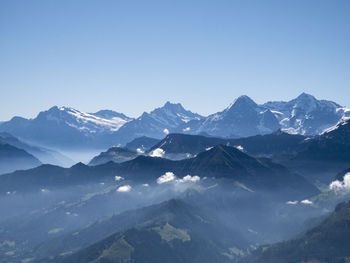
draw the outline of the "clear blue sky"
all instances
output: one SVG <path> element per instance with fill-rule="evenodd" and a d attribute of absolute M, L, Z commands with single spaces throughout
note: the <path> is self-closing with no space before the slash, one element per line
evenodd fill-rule
<path fill-rule="evenodd" d="M 350 107 L 350 0 L 288 0 L 264 1 L 182 0 L 165 1 L 102 0 L 98 1 L 58 0 L 29 1 L 1 0 L 0 5 L 0 120 L 6 120 L 15 115 L 33 117 L 40 111 L 55 105 L 64 105 L 90 112 L 100 109 L 113 109 L 134 117 L 161 105 L 167 101 L 180 102 L 187 108 L 204 115 L 222 110 L 237 96 L 247 94 L 259 103 L 269 100 L 289 100 L 304 91 L 324 99 L 329 99 Z"/>

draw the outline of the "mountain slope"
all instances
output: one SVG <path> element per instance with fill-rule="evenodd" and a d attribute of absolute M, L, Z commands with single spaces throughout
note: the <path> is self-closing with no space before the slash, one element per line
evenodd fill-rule
<path fill-rule="evenodd" d="M 142 151 L 146 151 L 153 147 L 153 146 L 159 142 L 159 139 L 152 138 L 144 136 L 141 136 L 129 142 L 125 145 L 126 148 L 134 150 L 140 149 Z"/>
<path fill-rule="evenodd" d="M 350 167 L 350 121 L 341 123 L 331 130 L 307 142 L 307 147 L 293 158 L 283 163 L 287 166 L 301 172 L 310 174 L 310 177 L 328 184 L 334 179 L 334 174 Z"/>
<path fill-rule="evenodd" d="M 180 134 L 169 134 L 162 140 L 151 148 L 148 153 L 160 148 L 165 152 L 165 155 L 170 154 L 186 154 L 195 155 L 212 147 L 220 144 L 237 147 L 247 153 L 256 156 L 272 156 L 282 154 L 291 154 L 296 153 L 306 148 L 307 143 L 304 143 L 306 137 L 299 135 L 292 135 L 279 131 L 273 133 L 264 135 L 259 135 L 237 139 L 228 139 L 196 135 Z"/>
<path fill-rule="evenodd" d="M 217 224 L 217 220 L 204 216 L 201 211 L 179 200 L 171 200 L 164 203 L 147 208 L 143 208 L 138 211 L 130 212 L 133 214 L 144 213 L 145 210 L 152 211 L 152 217 L 147 216 L 147 221 L 142 219 L 135 225 L 127 230 L 114 234 L 107 238 L 75 254 L 66 258 L 54 260 L 54 262 L 82 262 L 86 263 L 93 262 L 202 262 L 231 262 L 230 257 L 232 258 L 236 256 L 229 248 L 243 249 L 246 244 L 245 240 L 238 234 L 220 224 Z"/>
<path fill-rule="evenodd" d="M 181 178 L 187 175 L 197 175 L 201 177 L 209 177 L 224 178 L 240 182 L 253 189 L 262 189 L 273 192 L 277 191 L 285 191 L 285 198 L 310 195 L 318 193 L 317 189 L 310 184 L 300 176 L 289 172 L 285 167 L 272 163 L 269 159 L 263 158 L 254 158 L 232 147 L 220 145 L 209 150 L 199 154 L 194 158 L 177 161 L 172 161 L 167 159 L 144 156 L 140 156 L 130 161 L 124 162 L 119 164 L 111 162 L 101 165 L 90 167 L 80 163 L 68 169 L 47 165 L 26 171 L 22 171 L 4 175 L 0 177 L 0 190 L 4 192 L 16 190 L 19 191 L 30 191 L 43 188 L 57 188 L 80 184 L 85 184 L 89 182 L 99 182 L 102 180 L 113 181 L 115 176 L 120 176 L 128 180 L 141 183 L 155 183 L 158 178 L 168 172 L 172 172 L 177 176 Z"/>
<path fill-rule="evenodd" d="M 350 258 L 350 202 L 339 204 L 332 214 L 318 226 L 312 229 L 300 238 L 268 247 L 262 248 L 258 251 L 249 259 L 245 262 L 287 263 L 304 262 L 322 262 L 327 263 L 340 262 L 347 262 Z"/>
<path fill-rule="evenodd" d="M 114 112 L 101 112 L 96 113 L 97 115 L 81 112 L 72 108 L 55 106 L 46 111 L 40 112 L 36 118 L 32 119 L 26 119 L 19 117 L 15 117 L 9 121 L 5 122 L 0 125 L 0 131 L 7 132 L 27 141 L 40 145 L 61 148 L 85 148 L 87 143 L 89 147 L 101 147 L 101 145 L 108 145 L 112 144 L 103 137 L 116 131 L 131 119 L 125 116 Z"/>
<path fill-rule="evenodd" d="M 12 134 L 2 132 L 1 134 L 0 132 L 0 143 L 5 144 L 9 144 L 17 148 L 22 149 L 38 158 L 42 163 L 49 164 L 65 166 L 73 165 L 73 161 L 71 160 L 67 157 L 56 151 L 51 150 L 40 147 L 34 146 L 26 143 L 11 135 Z"/>
<path fill-rule="evenodd" d="M 139 153 L 133 150 L 128 149 L 128 148 L 117 147 L 113 147 L 111 148 L 110 148 L 105 152 L 100 153 L 99 155 L 94 157 L 89 163 L 89 165 L 98 165 L 106 163 L 112 161 L 118 163 L 119 163 L 131 160 L 135 158 L 139 155 Z"/>
<path fill-rule="evenodd" d="M 13 146 L 8 144 L 4 144 L 0 143 L 0 174 L 12 172 L 16 170 L 19 170 L 32 168 L 37 166 L 41 164 L 41 162 L 36 158 L 32 155 L 21 149 L 19 149 Z"/>
<path fill-rule="evenodd" d="M 42 189 L 58 189 L 78 185 L 83 185 L 92 182 L 99 182 L 99 181 L 107 178 L 111 181 L 114 180 L 115 169 L 118 164 L 112 162 L 101 166 L 92 166 L 90 167 L 81 163 L 76 164 L 70 168 L 64 168 L 52 165 L 42 165 L 32 169 L 14 172 L 7 174 L 3 174 L 0 178 L 0 194 L 15 191 L 20 192 L 35 191 L 39 191 Z"/>

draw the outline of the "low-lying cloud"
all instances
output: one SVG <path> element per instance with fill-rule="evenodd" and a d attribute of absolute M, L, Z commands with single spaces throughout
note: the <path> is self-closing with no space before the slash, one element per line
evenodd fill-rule
<path fill-rule="evenodd" d="M 157 181 L 158 184 L 161 184 L 169 182 L 174 181 L 176 178 L 175 174 L 172 172 L 166 172 L 166 173 L 158 178 Z"/>
<path fill-rule="evenodd" d="M 187 175 L 182 178 L 178 179 L 176 175 L 172 172 L 166 172 L 165 174 L 161 176 L 157 179 L 157 183 L 160 184 L 171 182 L 182 183 L 190 182 L 194 183 L 200 181 L 200 177 L 196 175 L 195 176 Z"/>
<path fill-rule="evenodd" d="M 130 185 L 123 185 L 125 186 L 120 186 L 117 190 L 117 192 L 130 192 L 132 188 Z"/>
<path fill-rule="evenodd" d="M 303 200 L 300 202 L 302 204 L 309 205 L 313 204 L 313 202 L 307 199 Z"/>
<path fill-rule="evenodd" d="M 348 174 L 345 174 L 343 181 L 336 180 L 332 182 L 329 186 L 330 190 L 338 191 L 345 190 L 350 190 L 350 173 L 346 173 Z"/>
<path fill-rule="evenodd" d="M 163 149 L 159 148 L 158 148 L 154 150 L 150 153 L 151 158 L 152 157 L 163 157 L 165 153 L 165 151 Z"/>
<path fill-rule="evenodd" d="M 115 176 L 114 179 L 116 181 L 120 181 L 124 179 L 123 177 L 119 176 Z"/>
<path fill-rule="evenodd" d="M 199 176 L 195 176 L 188 175 L 184 176 L 182 179 L 178 179 L 177 182 L 183 183 L 184 182 L 195 182 L 200 181 L 200 177 Z"/>

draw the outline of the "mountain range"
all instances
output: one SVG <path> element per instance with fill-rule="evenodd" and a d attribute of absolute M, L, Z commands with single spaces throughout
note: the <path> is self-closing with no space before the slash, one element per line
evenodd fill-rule
<path fill-rule="evenodd" d="M 103 263 L 120 262 L 201 262 L 243 263 L 264 262 L 345 263 L 350 259 L 348 240 L 349 213 L 350 129 L 349 110 L 333 102 L 316 99 L 309 94 L 303 94 L 290 102 L 270 102 L 259 105 L 247 96 L 239 97 L 223 111 L 204 117 L 185 109 L 181 105 L 169 103 L 135 119 L 117 112 L 105 110 L 94 113 L 85 113 L 66 107 L 54 107 L 32 119 L 16 118 L 0 124 L 0 212 L 0 250 L 0 262 L 60 263 L 79 262 Z M 74 149 L 83 152 L 99 152 L 87 165 L 81 162 L 68 166 L 66 157 L 57 151 Z"/>
<path fill-rule="evenodd" d="M 219 145 L 199 154 L 193 158 L 176 161 L 169 160 L 157 157 L 143 156 L 142 155 L 132 160 L 120 163 L 109 162 L 105 164 L 94 166 L 89 166 L 79 163 L 69 168 L 63 168 L 56 166 L 48 165 L 44 165 L 28 170 L 5 174 L 0 177 L 0 192 L 4 193 L 15 191 L 19 192 L 38 191 L 41 189 L 58 189 L 69 186 L 87 184 L 93 182 L 97 183 L 101 181 L 108 182 L 112 182 L 115 176 L 140 183 L 155 184 L 160 177 L 170 175 L 170 181 L 189 175 L 195 175 L 201 177 L 205 177 L 226 178 L 254 190 L 277 191 L 284 191 L 285 199 L 315 194 L 319 191 L 301 176 L 291 172 L 281 165 L 274 163 L 269 159 L 265 158 L 254 158 L 233 147 Z"/>
<path fill-rule="evenodd" d="M 108 110 L 104 110 L 94 113 L 86 113 L 67 107 L 53 107 L 46 111 L 40 112 L 36 118 L 30 119 L 15 117 L 8 121 L 0 123 L 0 131 L 9 133 L 26 142 L 38 145 L 60 149 L 84 149 L 88 148 L 103 149 L 118 145 L 123 145 L 139 137 L 145 136 L 157 139 L 162 139 L 169 133 L 179 133 L 203 135 L 230 138 L 236 138 L 267 134 L 280 129 L 285 132 L 310 136 L 318 135 L 333 127 L 337 124 L 350 118 L 350 110 L 331 101 L 319 100 L 308 94 L 303 93 L 295 99 L 287 102 L 269 102 L 259 105 L 247 96 L 240 96 L 224 110 L 204 117 L 183 108 L 181 104 L 175 104 L 168 102 L 163 106 L 154 110 L 149 113 L 145 112 L 139 117 L 134 119 L 123 114 Z"/>

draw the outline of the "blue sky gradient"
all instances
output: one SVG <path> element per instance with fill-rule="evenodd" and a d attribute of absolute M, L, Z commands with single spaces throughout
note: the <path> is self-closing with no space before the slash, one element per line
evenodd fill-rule
<path fill-rule="evenodd" d="M 0 7 L 0 120 L 7 120 L 15 115 L 34 117 L 38 112 L 54 105 L 69 106 L 88 112 L 93 112 L 102 109 L 112 109 L 134 117 L 161 105 L 167 101 L 180 102 L 187 108 L 204 115 L 222 110 L 239 95 L 246 94 L 259 103 L 269 100 L 290 100 L 304 91 L 319 98 L 332 100 L 350 107 L 350 0 L 289 0 L 283 1 L 221 0 L 127 1 L 51 0 L 35 1 L 1 0 Z"/>

